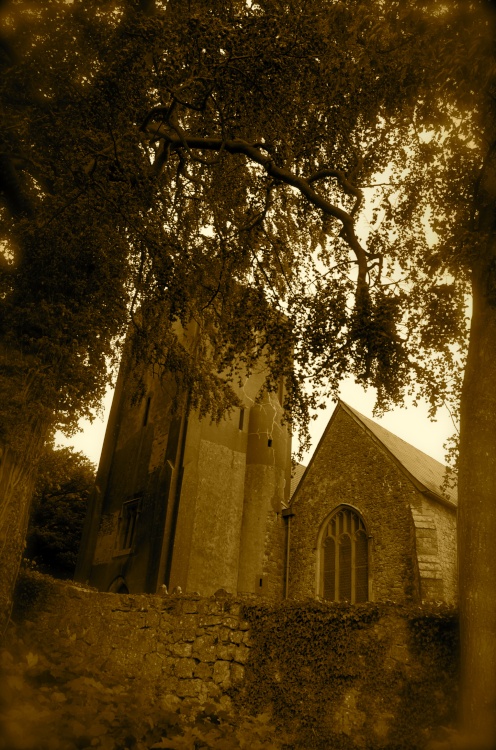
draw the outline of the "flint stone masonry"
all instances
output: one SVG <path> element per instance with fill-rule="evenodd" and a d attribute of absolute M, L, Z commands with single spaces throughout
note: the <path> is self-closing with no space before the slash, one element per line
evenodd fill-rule
<path fill-rule="evenodd" d="M 340 406 L 336 412 L 293 498 L 291 524 L 289 576 L 289 597 L 301 598 L 320 595 L 318 532 L 331 512 L 343 505 L 354 507 L 363 518 L 369 538 L 369 599 L 373 601 L 393 600 L 397 603 L 427 601 L 455 603 L 457 590 L 456 541 L 456 507 L 433 497 L 415 485 L 380 441 L 370 434 L 353 414 Z"/>

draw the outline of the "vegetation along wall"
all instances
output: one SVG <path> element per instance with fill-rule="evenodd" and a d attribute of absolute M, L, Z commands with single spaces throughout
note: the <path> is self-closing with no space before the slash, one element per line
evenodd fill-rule
<path fill-rule="evenodd" d="M 334 750 L 358 748 L 422 748 L 436 733 L 436 728 L 451 723 L 456 706 L 456 620 L 452 610 L 369 603 L 355 607 L 309 601 L 263 602 L 258 598 L 233 598 L 221 594 L 206 599 L 195 596 L 126 595 L 95 592 L 31 573 L 24 576 L 18 588 L 16 609 L 2 656 L 2 727 L 0 747 L 18 750 L 56 750 L 94 747 L 109 750 L 156 748 L 330 748 Z"/>

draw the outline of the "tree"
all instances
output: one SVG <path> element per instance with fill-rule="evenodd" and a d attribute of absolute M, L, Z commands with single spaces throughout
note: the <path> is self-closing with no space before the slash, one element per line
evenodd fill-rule
<path fill-rule="evenodd" d="M 133 356 L 175 372 L 179 391 L 188 391 L 190 407 L 217 417 L 237 402 L 229 386 L 264 353 L 268 361 L 267 389 L 283 375 L 288 385 L 287 413 L 305 439 L 309 407 L 335 392 L 344 373 L 377 388 L 379 409 L 400 402 L 406 389 L 418 389 L 436 405 L 457 398 L 465 337 L 465 305 L 468 286 L 473 279 L 474 316 L 462 402 L 460 481 L 461 612 L 464 671 L 476 670 L 479 681 L 465 679 L 463 701 L 467 730 L 481 729 L 487 745 L 496 735 L 496 658 L 486 633 L 496 634 L 496 618 L 487 589 L 494 562 L 492 549 L 496 520 L 491 494 L 496 452 L 496 406 L 492 391 L 493 271 L 493 142 L 491 20 L 486 2 L 454 2 L 448 7 L 427 3 L 304 0 L 210 1 L 110 0 L 66 3 L 52 0 L 42 10 L 20 0 L 4 9 L 3 71 L 4 137 L 0 166 L 5 261 L 1 274 L 0 374 L 3 457 L 0 480 L 4 503 L 0 525 L 5 568 L 0 599 L 8 601 L 23 544 L 34 468 L 53 425 L 71 425 L 98 402 L 107 378 L 107 364 L 131 319 Z M 195 326 L 194 345 L 187 347 L 171 332 L 173 322 Z M 368 197 L 375 211 L 367 232 L 358 231 Z M 429 222 L 439 235 L 434 245 L 425 239 Z"/>
<path fill-rule="evenodd" d="M 73 576 L 82 534 L 88 499 L 94 483 L 95 467 L 85 455 L 70 448 L 55 448 L 49 444 L 45 449 L 40 469 L 37 476 L 33 495 L 31 515 L 27 535 L 25 556 L 56 577 L 69 578 Z"/>

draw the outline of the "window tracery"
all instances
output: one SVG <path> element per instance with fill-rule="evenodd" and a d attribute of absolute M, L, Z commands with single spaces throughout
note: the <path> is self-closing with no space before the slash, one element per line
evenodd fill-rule
<path fill-rule="evenodd" d="M 322 536 L 321 557 L 321 594 L 323 599 L 331 601 L 347 601 L 351 603 L 358 603 L 368 601 L 368 582 L 369 578 L 368 551 L 368 537 L 364 522 L 358 512 L 349 507 L 340 507 L 328 520 Z"/>

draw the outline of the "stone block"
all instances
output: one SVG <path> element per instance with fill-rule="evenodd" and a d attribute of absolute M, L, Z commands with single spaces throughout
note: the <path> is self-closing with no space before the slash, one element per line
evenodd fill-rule
<path fill-rule="evenodd" d="M 231 643 L 230 638 L 231 630 L 225 627 L 221 627 L 218 632 L 218 640 L 224 643 Z"/>
<path fill-rule="evenodd" d="M 202 648 L 212 646 L 217 641 L 212 634 L 208 634 L 195 638 L 194 647 L 195 651 Z"/>
<path fill-rule="evenodd" d="M 191 678 L 196 665 L 195 659 L 187 658 L 179 658 L 175 666 L 174 672 L 176 677 L 183 678 Z"/>
<path fill-rule="evenodd" d="M 196 630 L 198 623 L 198 616 L 191 614 L 184 614 L 176 621 L 177 631 L 180 633 L 186 630 Z"/>
<path fill-rule="evenodd" d="M 233 643 L 237 645 L 241 644 L 243 641 L 243 633 L 240 631 L 236 630 L 230 632 L 229 640 Z"/>
<path fill-rule="evenodd" d="M 202 681 L 198 679 L 184 679 L 180 680 L 176 691 L 177 695 L 182 698 L 189 697 L 195 697 L 201 692 L 202 686 Z"/>
<path fill-rule="evenodd" d="M 201 662 L 195 664 L 193 672 L 193 676 L 199 679 L 204 680 L 208 680 L 212 678 L 213 670 L 213 665 L 209 663 Z"/>
<path fill-rule="evenodd" d="M 215 682 L 209 682 L 205 685 L 207 693 L 207 696 L 212 700 L 218 699 L 222 695 L 221 688 Z"/>
<path fill-rule="evenodd" d="M 241 665 L 237 663 L 232 663 L 230 669 L 230 673 L 231 681 L 233 684 L 242 682 L 244 678 L 245 668 Z"/>
<path fill-rule="evenodd" d="M 192 655 L 193 647 L 192 643 L 184 643 L 178 642 L 169 645 L 169 650 L 170 654 L 175 655 L 181 657 L 189 657 Z"/>
<path fill-rule="evenodd" d="M 144 661 L 144 670 L 148 676 L 156 675 L 160 675 L 165 665 L 164 659 L 161 655 L 155 652 L 145 654 Z"/>
<path fill-rule="evenodd" d="M 186 614 L 194 614 L 198 613 L 199 609 L 197 600 L 186 600 L 182 602 L 182 611 Z"/>
<path fill-rule="evenodd" d="M 223 686 L 224 687 L 228 687 L 230 683 L 230 663 L 226 661 L 216 661 L 214 665 L 213 675 L 213 679 L 215 683 Z"/>
<path fill-rule="evenodd" d="M 217 658 L 221 660 L 230 661 L 234 659 L 236 648 L 235 644 L 217 644 L 216 650 Z"/>
<path fill-rule="evenodd" d="M 222 617 L 219 615 L 204 615 L 199 618 L 198 623 L 199 628 L 218 626 L 222 621 Z"/>
<path fill-rule="evenodd" d="M 147 626 L 155 631 L 158 627 L 160 620 L 160 615 L 156 610 L 152 610 L 147 614 L 145 622 Z"/>
<path fill-rule="evenodd" d="M 197 636 L 197 632 L 196 628 L 188 628 L 177 634 L 180 636 L 179 640 L 192 643 L 196 640 Z"/>
<path fill-rule="evenodd" d="M 241 664 L 245 664 L 248 660 L 250 652 L 250 649 L 245 645 L 243 644 L 235 648 L 234 661 Z"/>
<path fill-rule="evenodd" d="M 235 618 L 231 617 L 224 617 L 222 620 L 222 625 L 231 629 L 232 630 L 234 630 L 238 628 L 239 620 Z"/>

